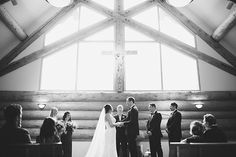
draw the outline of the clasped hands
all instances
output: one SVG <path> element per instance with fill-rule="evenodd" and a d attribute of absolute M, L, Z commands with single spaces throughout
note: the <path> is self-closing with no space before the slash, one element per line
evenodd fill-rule
<path fill-rule="evenodd" d="M 117 123 L 117 127 L 123 127 L 124 126 L 124 122 L 117 122 L 116 125 Z"/>

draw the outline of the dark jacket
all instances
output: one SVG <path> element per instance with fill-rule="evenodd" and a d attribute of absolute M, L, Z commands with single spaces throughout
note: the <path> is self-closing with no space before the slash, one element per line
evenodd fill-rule
<path fill-rule="evenodd" d="M 150 117 L 148 121 L 146 126 L 147 130 L 147 131 L 151 131 L 152 135 L 152 136 L 159 137 L 159 138 L 163 137 L 160 126 L 161 124 L 162 119 L 162 115 L 156 111 L 153 113 L 153 117 L 152 118 Z"/>
<path fill-rule="evenodd" d="M 120 139 L 122 139 L 126 138 L 125 132 L 126 130 L 125 126 L 121 127 L 116 127 L 116 137 Z M 121 120 L 119 120 L 119 115 L 115 115 L 114 117 L 116 120 L 116 122 L 120 122 L 124 120 L 126 117 L 126 115 L 122 114 L 121 116 Z"/>
<path fill-rule="evenodd" d="M 201 136 L 194 135 L 192 136 L 191 136 L 183 140 L 183 142 L 190 143 L 198 143 L 202 142 L 202 140 Z"/>
<path fill-rule="evenodd" d="M 178 142 L 180 141 L 182 137 L 181 126 L 182 115 L 181 114 L 178 110 L 175 110 L 169 118 L 167 124 L 167 131 L 170 143 L 171 142 Z"/>
<path fill-rule="evenodd" d="M 216 126 L 212 126 L 211 128 L 207 130 L 203 133 L 202 138 L 203 142 L 227 142 L 227 138 L 223 131 Z"/>
<path fill-rule="evenodd" d="M 29 132 L 25 129 L 17 127 L 17 128 L 13 126 L 5 124 L 0 130 L 0 144 L 22 144 L 31 143 L 31 138 Z"/>
<path fill-rule="evenodd" d="M 128 113 L 127 118 L 126 117 L 123 121 L 125 125 L 127 128 L 127 137 L 130 138 L 136 138 L 137 136 L 138 134 L 139 136 L 139 130 L 138 115 L 138 110 L 136 106 L 134 105 L 129 109 Z"/>

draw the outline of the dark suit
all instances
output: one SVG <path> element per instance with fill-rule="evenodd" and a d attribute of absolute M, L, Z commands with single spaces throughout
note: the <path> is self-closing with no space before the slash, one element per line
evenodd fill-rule
<path fill-rule="evenodd" d="M 170 142 L 180 142 L 181 138 L 182 138 L 181 125 L 182 116 L 180 112 L 177 110 L 175 110 L 171 115 L 168 120 L 167 125 L 167 130 L 169 141 Z"/>
<path fill-rule="evenodd" d="M 127 134 L 128 146 L 131 156 L 132 157 L 137 157 L 138 155 L 137 150 L 137 146 L 136 139 L 139 134 L 139 130 L 138 115 L 138 110 L 136 106 L 134 105 L 129 109 L 128 113 L 127 118 L 123 120 L 124 123 L 127 129 Z"/>
<path fill-rule="evenodd" d="M 206 130 L 202 136 L 202 141 L 205 142 L 227 142 L 227 138 L 223 131 L 216 126 L 212 126 L 210 129 Z"/>
<path fill-rule="evenodd" d="M 31 143 L 31 140 L 29 132 L 25 129 L 12 126 L 12 125 L 5 124 L 0 130 L 0 145 L 2 144 L 6 145 L 4 144 L 20 144 Z"/>
<path fill-rule="evenodd" d="M 156 157 L 156 152 L 158 155 L 158 157 L 163 157 L 163 152 L 161 146 L 161 139 L 163 136 L 161 132 L 160 124 L 161 124 L 162 119 L 162 115 L 156 111 L 155 111 L 152 116 L 151 115 L 147 123 L 147 131 L 150 131 L 151 133 L 151 135 L 149 135 L 149 140 L 151 153 L 151 157 Z"/>
<path fill-rule="evenodd" d="M 123 127 L 116 127 L 116 144 L 118 157 L 120 156 L 125 157 L 127 157 L 127 138 L 125 134 L 126 129 L 125 126 L 121 126 Z M 115 115 L 114 117 L 116 120 L 116 122 L 120 122 L 124 120 L 126 117 L 126 115 L 122 114 L 121 117 L 121 119 L 119 119 L 119 115 Z M 122 151 L 122 152 L 121 156 L 120 154 L 120 147 Z"/>

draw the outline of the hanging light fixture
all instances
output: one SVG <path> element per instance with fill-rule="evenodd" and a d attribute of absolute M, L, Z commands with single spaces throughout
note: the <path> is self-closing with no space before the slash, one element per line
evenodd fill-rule
<path fill-rule="evenodd" d="M 193 0 L 166 0 L 166 4 L 167 3 L 172 6 L 177 7 L 183 7 L 191 3 Z"/>
<path fill-rule="evenodd" d="M 48 3 L 55 7 L 64 7 L 69 5 L 73 3 L 74 0 L 46 0 Z"/>

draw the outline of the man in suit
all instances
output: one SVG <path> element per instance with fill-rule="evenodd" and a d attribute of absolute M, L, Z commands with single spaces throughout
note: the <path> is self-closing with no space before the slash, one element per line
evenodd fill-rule
<path fill-rule="evenodd" d="M 127 138 L 125 134 L 125 128 L 126 130 L 125 126 L 119 126 L 121 127 L 116 127 L 116 145 L 118 157 L 122 156 L 123 157 L 127 157 Z M 117 115 L 114 116 L 116 120 L 116 122 L 120 122 L 124 120 L 126 117 L 125 113 L 124 115 L 123 112 L 123 105 L 118 105 L 117 108 Z M 120 148 L 122 153 L 120 155 Z"/>
<path fill-rule="evenodd" d="M 127 132 L 128 148 L 131 155 L 131 157 L 137 157 L 138 155 L 137 150 L 137 146 L 136 139 L 139 134 L 139 130 L 138 115 L 138 109 L 135 104 L 135 99 L 133 97 L 129 97 L 126 99 L 126 103 L 129 108 L 128 115 L 126 116 L 128 117 L 123 120 L 125 127 L 126 125 Z"/>
<path fill-rule="evenodd" d="M 181 123 L 182 117 L 181 113 L 177 110 L 178 106 L 174 101 L 170 106 L 170 110 L 172 111 L 169 118 L 167 122 L 167 128 L 166 130 L 168 134 L 169 143 L 170 145 L 170 142 L 180 142 L 182 137 L 181 127 Z M 177 152 L 177 150 L 172 148 L 172 146 L 171 148 L 169 144 L 169 155 L 171 157 L 172 157 L 176 156 Z"/>
<path fill-rule="evenodd" d="M 21 128 L 22 116 L 22 109 L 21 105 L 17 104 L 11 104 L 4 109 L 4 114 L 6 122 L 2 128 L 0 130 L 0 145 L 15 144 L 31 143 L 31 140 L 29 132 L 25 129 Z"/>
<path fill-rule="evenodd" d="M 216 122 L 216 118 L 211 114 L 206 114 L 205 116 L 204 114 L 203 121 L 203 125 L 204 125 L 206 130 L 205 131 L 202 136 L 202 141 L 205 142 L 227 142 L 227 138 L 224 132 L 219 128 L 218 127 Z"/>
<path fill-rule="evenodd" d="M 160 125 L 162 120 L 162 116 L 161 114 L 157 112 L 155 104 L 149 104 L 148 108 L 151 114 L 147 123 L 147 133 L 149 136 L 149 140 L 151 153 L 151 157 L 156 157 L 156 154 L 158 154 L 158 157 L 163 157 L 163 153 L 161 145 L 161 139 L 163 136 L 161 132 L 161 130 Z"/>

